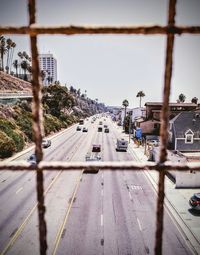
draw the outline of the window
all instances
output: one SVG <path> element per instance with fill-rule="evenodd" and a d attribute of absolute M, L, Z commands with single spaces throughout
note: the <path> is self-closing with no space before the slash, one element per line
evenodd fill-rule
<path fill-rule="evenodd" d="M 186 135 L 185 143 L 193 143 L 193 135 L 189 134 Z"/>
<path fill-rule="evenodd" d="M 193 143 L 193 138 L 194 134 L 192 130 L 190 129 L 186 131 L 185 134 L 185 143 Z"/>

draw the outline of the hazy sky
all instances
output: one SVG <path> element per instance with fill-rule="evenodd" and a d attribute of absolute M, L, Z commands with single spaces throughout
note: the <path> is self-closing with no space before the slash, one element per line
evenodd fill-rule
<path fill-rule="evenodd" d="M 161 101 L 163 83 L 165 58 L 166 36 L 120 35 L 103 35 L 65 36 L 39 36 L 39 49 L 40 53 L 52 53 L 57 60 L 58 66 L 58 79 L 61 83 L 74 86 L 76 89 L 80 88 L 83 93 L 86 89 L 89 98 L 96 98 L 108 105 L 120 105 L 124 99 L 128 99 L 131 107 L 139 105 L 139 99 L 135 97 L 139 90 L 143 90 L 146 95 L 143 101 Z M 37 0 L 37 23 L 45 25 L 67 25 L 71 24 L 78 25 L 150 25 L 155 24 L 166 25 L 167 19 L 168 0 L 55 0 Z M 186 101 L 190 102 L 192 97 L 197 96 L 200 102 L 200 35 L 183 35 L 175 37 L 174 63 L 171 96 L 171 101 L 176 101 L 180 93 L 186 94 Z M 0 25 L 28 25 L 27 4 L 27 0 L 0 0 Z M 200 0 L 177 0 L 177 9 L 176 22 L 180 25 L 200 25 Z M 30 52 L 29 41 L 28 37 L 24 36 L 9 36 L 17 43 L 16 52 L 20 51 L 24 51 Z"/>

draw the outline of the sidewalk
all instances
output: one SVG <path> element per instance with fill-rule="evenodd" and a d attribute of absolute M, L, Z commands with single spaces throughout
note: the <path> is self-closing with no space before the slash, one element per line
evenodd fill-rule
<path fill-rule="evenodd" d="M 166 175 L 165 180 L 165 206 L 170 216 L 176 223 L 179 227 L 181 233 L 189 243 L 190 247 L 192 247 L 194 254 L 200 254 L 200 213 L 194 212 L 190 209 L 188 201 L 191 196 L 195 193 L 200 192 L 200 190 L 196 189 L 176 189 L 174 184 Z M 142 162 L 147 161 L 147 157 L 144 154 L 144 147 L 135 145 L 131 139 L 129 146 L 129 151 L 137 160 Z M 151 183 L 156 193 L 158 189 L 158 171 L 144 171 L 147 177 Z"/>

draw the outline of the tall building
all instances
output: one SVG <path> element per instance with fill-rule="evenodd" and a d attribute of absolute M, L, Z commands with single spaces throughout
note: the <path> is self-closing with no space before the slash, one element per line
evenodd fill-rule
<path fill-rule="evenodd" d="M 45 78 L 43 82 L 43 84 L 48 84 L 49 82 L 53 82 L 57 81 L 57 60 L 52 56 L 54 55 L 49 53 L 47 54 L 40 54 L 39 57 L 39 62 L 40 70 L 43 70 L 45 73 Z"/>

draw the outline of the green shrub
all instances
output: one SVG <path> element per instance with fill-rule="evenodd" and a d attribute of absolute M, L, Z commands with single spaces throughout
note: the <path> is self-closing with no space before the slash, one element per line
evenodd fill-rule
<path fill-rule="evenodd" d="M 44 117 L 44 125 L 45 135 L 47 135 L 51 133 L 51 132 L 55 132 L 60 130 L 62 127 L 62 122 L 57 118 L 49 114 L 46 114 Z"/>
<path fill-rule="evenodd" d="M 11 138 L 7 136 L 7 134 L 2 131 L 0 131 L 0 157 L 3 158 L 9 157 L 13 155 L 12 154 L 16 151 L 16 147 L 14 142 Z"/>
<path fill-rule="evenodd" d="M 18 116 L 16 120 L 16 124 L 20 127 L 21 131 L 24 132 L 27 137 L 32 141 L 33 141 L 32 123 L 32 114 L 29 112 L 23 112 L 19 115 Z"/>
<path fill-rule="evenodd" d="M 10 121 L 6 119 L 1 118 L 0 121 L 0 130 L 2 131 L 10 138 L 14 141 L 16 149 L 16 152 L 21 151 L 23 149 L 24 145 L 24 140 L 22 135 L 16 128 L 18 127 L 15 124 Z"/>

